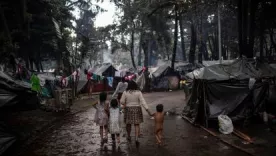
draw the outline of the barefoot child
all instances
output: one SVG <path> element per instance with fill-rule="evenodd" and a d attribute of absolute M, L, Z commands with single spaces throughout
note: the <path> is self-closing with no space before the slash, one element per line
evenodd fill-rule
<path fill-rule="evenodd" d="M 120 110 L 119 106 L 118 101 L 117 99 L 112 99 L 110 103 L 110 107 L 109 112 L 110 112 L 109 125 L 109 131 L 111 134 L 113 143 L 115 143 L 115 137 L 116 135 L 117 143 L 120 144 L 120 130 L 121 130 L 119 121 L 120 117 Z"/>
<path fill-rule="evenodd" d="M 157 144 L 160 145 L 163 143 L 162 140 L 163 130 L 164 114 L 163 110 L 163 106 L 162 104 L 158 104 L 156 107 L 156 110 L 157 112 L 151 115 L 154 117 L 155 123 L 155 131 L 154 131 L 155 133 Z"/>
<path fill-rule="evenodd" d="M 107 101 L 107 94 L 105 92 L 101 92 L 99 96 L 99 102 L 94 107 L 96 108 L 96 112 L 94 120 L 97 125 L 100 126 L 100 129 L 101 143 L 107 142 L 108 130 L 107 126 L 108 122 L 108 115 L 109 105 Z M 105 136 L 103 136 L 103 131 L 105 132 Z"/>

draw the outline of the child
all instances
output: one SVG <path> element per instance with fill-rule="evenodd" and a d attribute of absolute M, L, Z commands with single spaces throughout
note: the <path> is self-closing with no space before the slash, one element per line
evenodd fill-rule
<path fill-rule="evenodd" d="M 99 100 L 98 105 L 97 103 L 95 107 L 96 109 L 95 119 L 94 120 L 96 124 L 100 126 L 101 143 L 107 142 L 108 128 L 107 129 L 108 119 L 108 115 L 109 105 L 107 101 L 107 94 L 105 92 L 101 92 L 99 96 Z M 105 131 L 105 137 L 103 137 L 103 131 Z"/>
<path fill-rule="evenodd" d="M 157 112 L 151 115 L 154 117 L 155 121 L 155 133 L 157 144 L 160 145 L 163 143 L 162 140 L 163 127 L 164 117 L 163 106 L 162 104 L 159 104 L 156 106 L 156 110 Z"/>
<path fill-rule="evenodd" d="M 111 106 L 109 110 L 110 114 L 109 123 L 109 131 L 111 134 L 113 143 L 115 143 L 115 136 L 116 134 L 117 143 L 120 144 L 120 123 L 119 125 L 120 111 L 118 101 L 117 99 L 112 99 L 110 105 Z"/>

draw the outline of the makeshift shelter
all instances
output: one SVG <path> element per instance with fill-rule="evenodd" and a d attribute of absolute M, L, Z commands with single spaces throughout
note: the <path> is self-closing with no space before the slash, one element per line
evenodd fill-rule
<path fill-rule="evenodd" d="M 35 92 L 31 91 L 31 86 L 29 83 L 17 80 L 15 80 L 11 77 L 4 73 L 5 72 L 0 71 L 0 109 L 6 108 L 17 109 L 30 109 L 37 108 L 37 107 L 39 103 L 37 96 Z"/>
<path fill-rule="evenodd" d="M 183 111 L 183 115 L 191 119 L 192 122 L 208 126 L 209 121 L 216 120 L 219 114 L 227 115 L 231 118 L 233 122 L 248 118 L 258 112 L 263 110 L 270 105 L 266 102 L 273 97 L 275 98 L 275 94 L 269 95 L 270 90 L 270 86 L 275 86 L 275 84 L 271 84 L 271 80 L 274 80 L 276 73 L 268 64 L 259 64 L 252 60 L 240 59 L 228 64 L 217 64 L 196 70 L 188 75 L 189 77 L 194 79 L 191 96 L 186 106 Z"/>
<path fill-rule="evenodd" d="M 174 90 L 179 88 L 179 81 L 180 77 L 177 71 L 176 73 L 170 66 L 166 65 L 161 65 L 163 66 L 159 66 L 152 74 L 151 72 L 152 78 L 152 90 L 170 90 L 168 89 Z"/>
<path fill-rule="evenodd" d="M 103 64 L 101 67 L 96 70 L 94 74 L 104 77 L 101 81 L 99 81 L 93 85 L 93 92 L 96 92 L 109 91 L 113 90 L 113 82 L 115 76 L 115 72 L 117 71 L 112 64 L 106 63 L 108 64 Z M 112 82 L 108 82 L 111 81 L 112 81 Z"/>
<path fill-rule="evenodd" d="M 94 74 L 106 77 L 115 77 L 115 73 L 117 70 L 111 65 L 113 64 L 106 63 L 108 64 L 104 64 L 99 68 L 95 70 Z"/>

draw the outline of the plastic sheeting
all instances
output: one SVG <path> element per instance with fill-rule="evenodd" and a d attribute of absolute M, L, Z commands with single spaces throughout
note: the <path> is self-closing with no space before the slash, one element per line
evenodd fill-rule
<path fill-rule="evenodd" d="M 264 109 L 265 99 L 266 95 L 268 92 L 268 83 L 262 82 L 257 82 L 251 91 L 248 86 L 248 81 L 231 80 L 227 81 L 214 81 L 210 82 L 202 80 L 194 80 L 193 87 L 191 97 L 183 111 L 184 115 L 192 119 L 195 123 L 199 123 L 207 126 L 209 120 L 216 120 L 219 115 L 228 115 L 234 121 L 245 119 L 251 115 Z"/>
<path fill-rule="evenodd" d="M 30 84 L 27 83 L 22 81 L 15 80 L 3 72 L 0 71 L 0 109 L 4 107 L 9 107 L 14 106 L 24 108 L 28 108 L 28 106 L 35 107 L 38 105 L 38 99 L 35 92 L 31 91 L 31 87 Z"/>
<path fill-rule="evenodd" d="M 1 155 L 10 147 L 15 143 L 16 139 L 15 135 L 11 134 L 7 127 L 4 124 L 0 123 L 0 155 Z"/>
<path fill-rule="evenodd" d="M 187 76 L 192 79 L 216 80 L 218 80 L 238 79 L 239 80 L 252 78 L 271 77 L 276 76 L 276 72 L 274 71 L 272 67 L 267 64 L 258 64 L 254 61 L 249 61 L 244 59 L 240 59 L 228 64 L 217 64 L 210 66 L 198 69 L 186 75 Z"/>
<path fill-rule="evenodd" d="M 276 114 L 276 109 L 275 104 L 276 100 L 275 83 L 268 79 L 259 80 L 255 82 L 253 88 L 250 89 L 248 85 L 249 79 L 245 80 L 237 80 L 215 81 L 198 80 L 194 80 L 193 85 L 192 93 L 187 105 L 183 111 L 183 115 L 191 118 L 194 123 L 199 123 L 208 126 L 208 121 L 215 120 L 220 115 L 228 115 L 233 121 L 233 122 L 241 120 L 248 119 L 253 115 L 265 111 L 272 114 Z"/>

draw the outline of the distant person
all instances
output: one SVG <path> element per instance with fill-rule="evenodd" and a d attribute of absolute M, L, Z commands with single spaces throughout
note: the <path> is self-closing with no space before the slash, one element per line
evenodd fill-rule
<path fill-rule="evenodd" d="M 90 72 L 86 69 L 85 68 L 84 72 L 87 76 L 87 89 L 89 98 L 91 95 L 92 97 L 92 91 L 93 87 L 92 76 L 93 76 L 91 72 Z"/>
<path fill-rule="evenodd" d="M 150 92 L 151 88 L 151 85 L 150 87 L 151 83 L 150 76 L 150 72 L 148 71 L 148 67 L 146 67 L 144 71 L 145 79 L 145 85 L 144 92 Z"/>
<path fill-rule="evenodd" d="M 100 126 L 100 130 L 101 142 L 102 144 L 108 140 L 107 138 L 108 134 L 108 121 L 109 107 L 109 103 L 105 100 L 107 100 L 107 93 L 103 92 L 99 94 L 99 102 L 94 106 L 96 110 L 96 112 L 94 120 L 97 125 Z"/>
<path fill-rule="evenodd" d="M 110 112 L 109 121 L 109 131 L 111 135 L 113 143 L 115 143 L 115 137 L 116 137 L 118 145 L 119 143 L 120 145 L 120 131 L 121 131 L 119 119 L 120 119 L 120 114 L 119 103 L 117 99 L 112 99 L 110 103 L 109 114 Z"/>
<path fill-rule="evenodd" d="M 143 121 L 143 117 L 142 108 L 143 106 L 144 108 L 148 113 L 150 116 L 150 112 L 147 104 L 141 92 L 138 88 L 137 84 L 133 81 L 129 81 L 128 83 L 128 87 L 127 89 L 123 94 L 120 101 L 123 106 L 124 110 L 125 108 L 124 121 L 126 125 L 127 135 L 128 142 L 129 141 L 131 140 L 130 133 L 131 135 L 131 125 L 135 125 L 135 138 L 137 144 L 139 142 L 138 139 L 140 132 L 140 125 Z"/>
<path fill-rule="evenodd" d="M 163 139 L 162 141 L 163 135 L 163 129 L 164 117 L 165 113 L 163 111 L 163 106 L 162 104 L 158 104 L 156 107 L 156 113 L 152 114 L 153 118 L 154 116 L 155 124 L 155 129 L 154 133 L 155 131 L 156 142 L 158 145 L 162 145 L 163 143 Z"/>
<path fill-rule="evenodd" d="M 117 98 L 119 102 L 124 91 L 126 91 L 126 90 L 128 86 L 128 84 L 125 79 L 126 78 L 122 78 L 121 81 L 122 82 L 119 82 L 114 93 L 113 92 L 112 98 L 114 98 L 117 94 Z"/>

